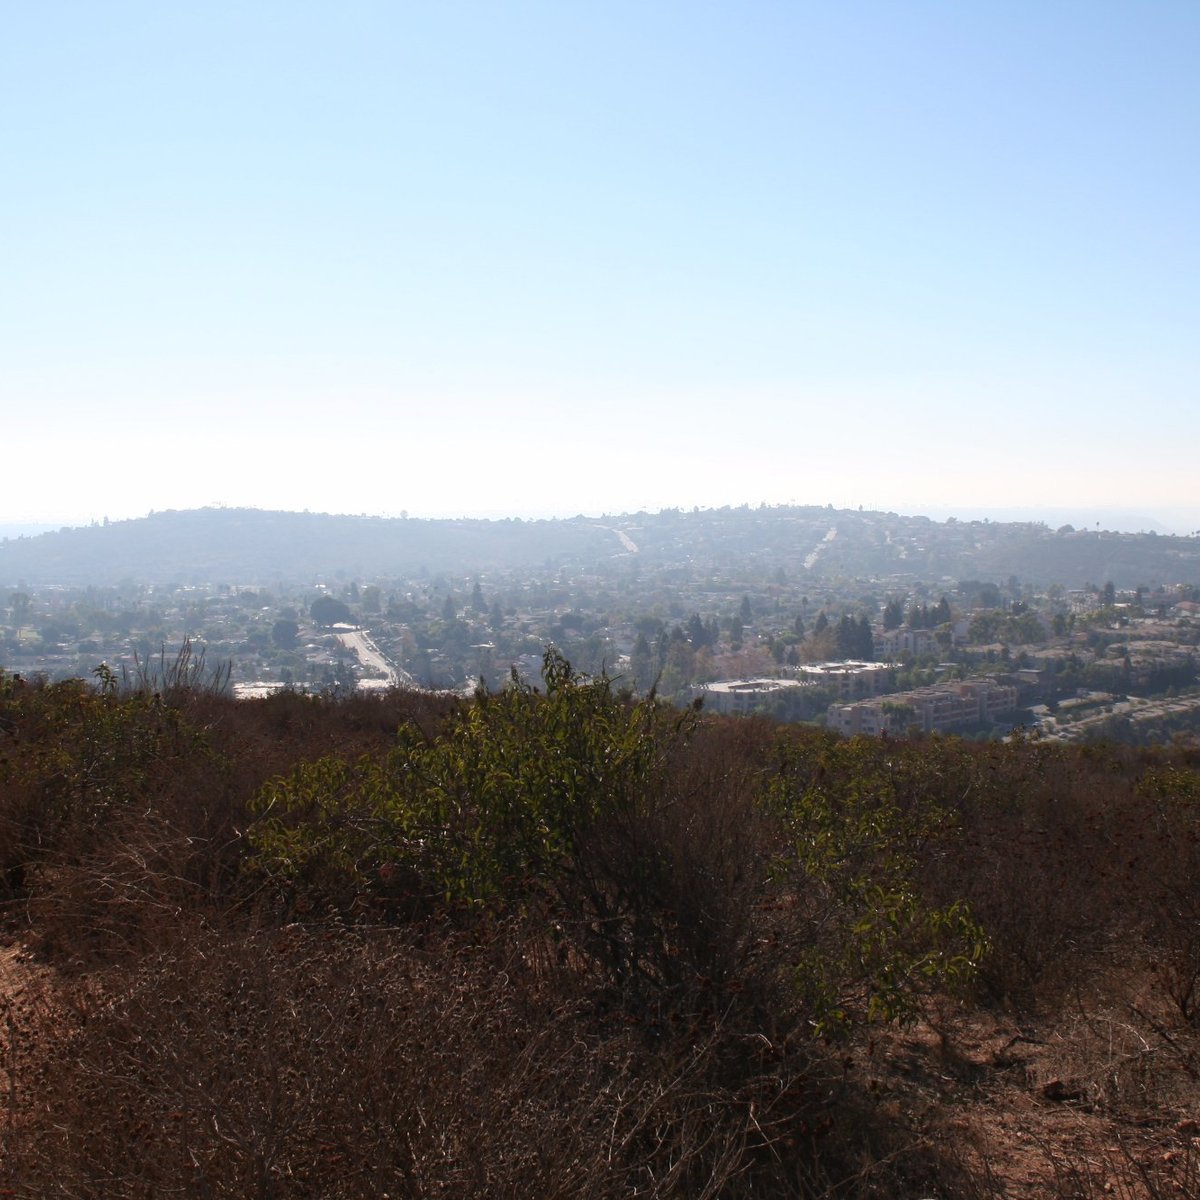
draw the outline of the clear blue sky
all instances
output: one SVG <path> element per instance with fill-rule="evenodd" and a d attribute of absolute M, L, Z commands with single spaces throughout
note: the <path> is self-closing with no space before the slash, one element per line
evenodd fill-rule
<path fill-rule="evenodd" d="M 923 511 L 1009 506 L 1200 509 L 1200 3 L 1075 2 L 869 3 L 303 3 L 86 3 L 6 4 L 0 46 L 0 520 L 113 518 L 210 503 L 412 515 L 581 512 L 786 500 Z"/>

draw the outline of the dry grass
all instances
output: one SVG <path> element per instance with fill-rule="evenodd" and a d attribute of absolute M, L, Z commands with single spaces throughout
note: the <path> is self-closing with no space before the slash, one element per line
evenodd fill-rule
<path fill-rule="evenodd" d="M 605 888 L 637 861 L 654 868 L 636 881 L 654 918 L 645 958 L 657 988 L 623 994 L 561 935 L 570 912 L 545 891 L 479 911 L 444 906 L 406 915 L 364 899 L 335 922 L 286 913 L 247 865 L 251 800 L 265 781 L 306 760 L 384 754 L 402 723 L 434 735 L 451 707 L 445 699 L 402 693 L 336 702 L 289 695 L 239 704 L 205 689 L 101 699 L 76 688 L 0 687 L 0 865 L 7 943 L 0 953 L 0 1082 L 5 1110 L 0 1189 L 19 1197 L 253 1197 L 508 1196 L 795 1197 L 1186 1196 L 1199 1194 L 1200 1030 L 1196 1028 L 1198 764 L 1184 752 L 969 746 L 944 740 L 863 745 L 863 771 L 887 772 L 901 804 L 934 799 L 958 824 L 924 846 L 920 879 L 933 900 L 967 899 L 992 940 L 973 997 L 926 997 L 924 1022 L 909 1030 L 864 1026 L 839 1043 L 814 1040 L 791 973 L 805 940 L 820 935 L 777 865 L 788 849 L 760 801 L 782 737 L 819 779 L 825 735 L 750 721 L 709 720 L 673 750 L 665 785 L 622 824 L 597 824 L 579 859 Z"/>
<path fill-rule="evenodd" d="M 172 952 L 153 955 L 114 992 L 81 1013 L 51 1063 L 50 1084 L 24 1107 L 21 1142 L 7 1159 L 12 1194 L 31 1196 L 569 1196 L 573 1197 L 887 1195 L 899 1167 L 933 1178 L 928 1153 L 864 1110 L 853 1132 L 835 1128 L 835 1111 L 848 1119 L 854 1107 L 844 1080 L 827 1072 L 809 1046 L 778 1047 L 720 1014 L 697 1014 L 688 1028 L 655 1027 L 597 1010 L 577 994 L 571 970 L 525 954 L 525 933 L 495 929 L 487 939 L 453 937 L 417 944 L 392 932 L 332 932 L 290 927 L 230 937 L 200 931 L 181 937 Z"/>

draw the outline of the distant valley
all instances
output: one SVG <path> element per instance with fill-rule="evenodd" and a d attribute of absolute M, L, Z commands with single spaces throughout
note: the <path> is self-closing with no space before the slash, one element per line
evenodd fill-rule
<path fill-rule="evenodd" d="M 227 509 L 174 512 L 0 542 L 0 669 L 30 677 L 88 677 L 111 669 L 132 686 L 160 689 L 179 668 L 196 675 L 203 660 L 240 696 L 263 696 L 284 687 L 329 695 L 402 686 L 468 692 L 503 687 L 513 672 L 536 684 L 546 646 L 554 644 L 579 671 L 616 675 L 631 690 L 717 710 L 819 722 L 849 734 L 940 730 L 1000 738 L 1020 724 L 1062 740 L 1114 735 L 1133 741 L 1163 740 L 1200 725 L 1196 655 L 1200 637 L 1200 539 L 985 521 L 934 520 L 875 511 L 747 506 L 556 520 L 417 520 Z"/>

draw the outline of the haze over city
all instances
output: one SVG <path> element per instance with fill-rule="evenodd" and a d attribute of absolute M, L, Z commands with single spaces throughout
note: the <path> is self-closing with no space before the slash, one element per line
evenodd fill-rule
<path fill-rule="evenodd" d="M 1194 477 L 1200 434 L 1200 243 L 1197 232 L 1200 11 L 1193 3 L 901 5 L 230 4 L 193 8 L 145 3 L 11 7 L 0 52 L 0 209 L 6 285 L 0 298 L 0 383 L 4 433 L 0 523 L 80 522 L 213 504 L 384 515 L 541 515 L 788 502 L 968 516 L 987 511 L 1087 524 L 1115 512 L 1130 526 L 1185 532 L 1200 525 Z"/>

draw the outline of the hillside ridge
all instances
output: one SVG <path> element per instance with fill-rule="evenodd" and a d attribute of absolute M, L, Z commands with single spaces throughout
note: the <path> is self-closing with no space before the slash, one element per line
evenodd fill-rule
<path fill-rule="evenodd" d="M 1200 538 L 1050 527 L 1036 522 L 941 521 L 886 512 L 811 506 L 742 507 L 549 519 L 393 518 L 235 508 L 169 510 L 138 518 L 0 540 L 0 585 L 152 583 L 269 582 L 348 575 L 365 578 L 506 567 L 588 567 L 626 554 L 657 565 L 703 561 L 723 566 L 768 562 L 782 569 L 822 576 L 900 576 L 1000 579 L 1015 575 L 1030 581 L 1075 587 L 1111 579 L 1118 587 L 1200 581 Z"/>

